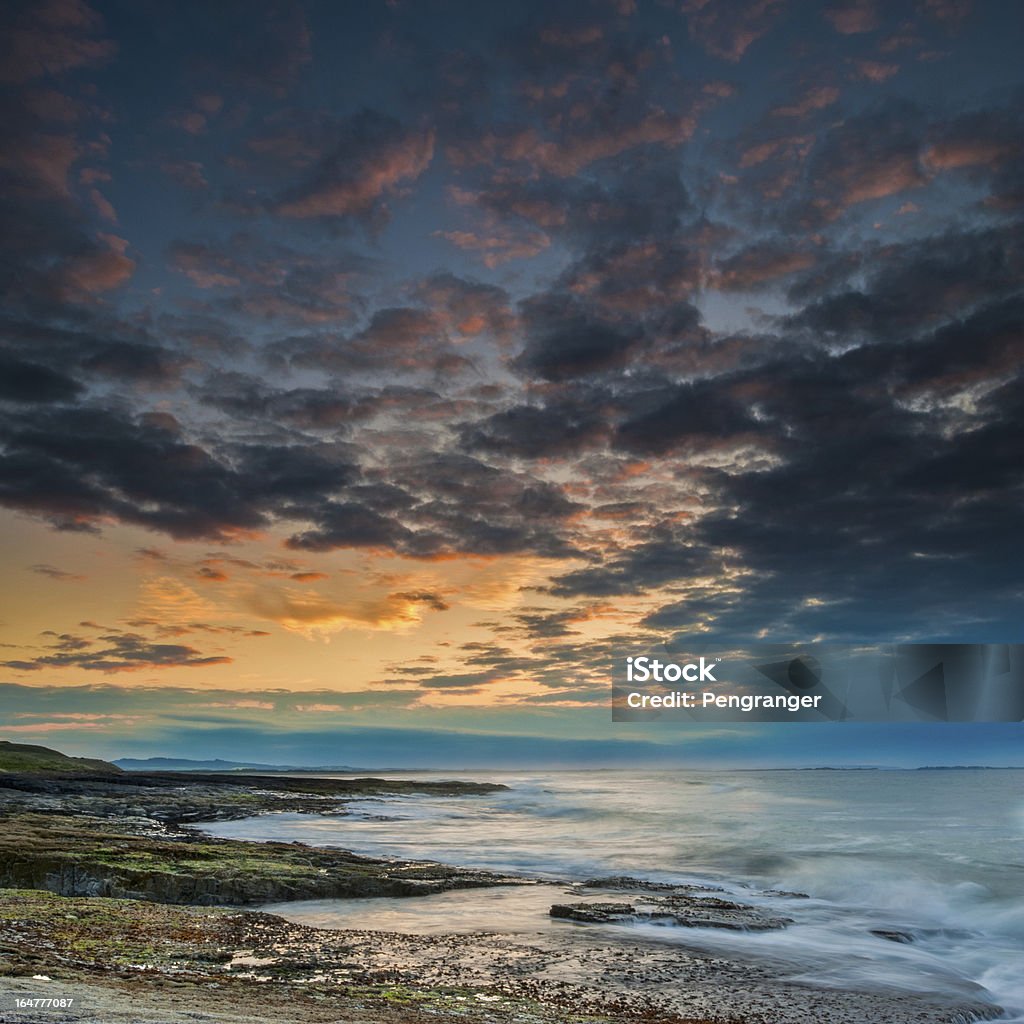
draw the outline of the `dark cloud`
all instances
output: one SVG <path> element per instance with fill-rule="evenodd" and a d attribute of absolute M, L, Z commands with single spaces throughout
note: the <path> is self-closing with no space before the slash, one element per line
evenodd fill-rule
<path fill-rule="evenodd" d="M 275 446 L 257 444 L 236 446 L 232 452 L 235 469 L 242 493 L 256 502 L 301 502 L 319 498 L 339 490 L 358 479 L 360 472 L 353 461 L 351 449 L 334 445 Z"/>
<path fill-rule="evenodd" d="M 937 322 L 970 310 L 976 303 L 1018 291 L 1024 272 L 1024 251 L 1019 221 L 975 231 L 959 231 L 906 244 L 889 246 L 874 254 L 862 288 L 837 291 L 805 307 L 791 322 L 827 335 L 876 339 L 914 336 Z"/>
<path fill-rule="evenodd" d="M 389 596 L 398 599 L 404 600 L 415 603 L 421 603 L 428 606 L 431 610 L 438 611 L 445 611 L 449 609 L 449 605 L 440 594 L 432 591 L 413 591 L 411 592 L 399 592 Z"/>
<path fill-rule="evenodd" d="M 802 374 L 789 365 L 763 370 L 760 383 L 766 416 L 789 436 L 784 460 L 774 468 L 720 479 L 721 507 L 695 523 L 688 539 L 692 552 L 725 551 L 749 572 L 742 595 L 704 594 L 669 605 L 646 621 L 655 627 L 690 626 L 706 616 L 719 628 L 741 634 L 771 628 L 790 635 L 809 629 L 851 636 L 867 634 L 886 618 L 940 635 L 962 612 L 963 587 L 979 587 L 969 612 L 979 631 L 1000 628 L 1014 584 L 1010 566 L 1019 548 L 1012 505 L 1024 482 L 1014 454 L 1020 419 L 1018 360 L 1005 345 L 1020 335 L 1021 311 L 1016 302 L 942 329 L 921 346 L 857 349 L 837 358 L 807 364 Z M 980 386 L 990 396 L 973 407 L 955 399 Z"/>
<path fill-rule="evenodd" d="M 66 401 L 72 399 L 83 390 L 79 383 L 66 375 L 46 367 L 16 359 L 0 350 L 0 399 L 22 403 L 42 403 Z"/>
<path fill-rule="evenodd" d="M 471 203 L 503 220 L 520 221 L 578 245 L 596 247 L 617 244 L 622 246 L 641 238 L 670 238 L 683 227 L 685 215 L 694 213 L 694 205 L 677 162 L 648 147 L 643 147 L 585 177 L 563 178 L 547 175 L 501 175 L 477 192 L 458 192 L 460 202 Z"/>
<path fill-rule="evenodd" d="M 438 673 L 426 679 L 422 679 L 416 684 L 422 689 L 443 693 L 457 693 L 478 694 L 484 692 L 485 687 L 497 681 L 500 677 L 495 671 L 482 671 L 463 673 Z"/>
<path fill-rule="evenodd" d="M 443 339 L 443 327 L 433 312 L 407 307 L 392 307 L 376 311 L 366 328 L 352 340 L 351 354 L 356 362 L 364 360 L 369 364 L 385 365 L 390 369 L 446 368 L 454 369 L 462 360 L 453 353 L 445 354 L 437 352 Z"/>
<path fill-rule="evenodd" d="M 274 354 L 284 359 L 295 369 L 319 370 L 339 374 L 363 373 L 377 376 L 403 374 L 449 375 L 473 369 L 472 360 L 461 354 L 450 342 L 445 321 L 433 311 L 416 307 L 387 307 L 376 311 L 363 329 L 347 337 L 314 335 L 290 339 L 275 348 Z"/>
<path fill-rule="evenodd" d="M 61 240 L 52 240 L 58 252 L 55 262 L 37 275 L 32 268 L 37 257 L 42 264 L 48 257 L 44 251 L 28 256 L 25 264 L 18 266 L 26 247 L 18 237 L 0 260 L 0 288 L 10 296 L 6 316 L 0 319 L 0 358 L 10 362 L 9 371 L 15 382 L 6 384 L 13 391 L 19 380 L 25 387 L 24 395 L 43 394 L 72 398 L 88 384 L 104 384 L 108 381 L 147 387 L 169 387 L 178 383 L 193 359 L 170 338 L 159 338 L 148 323 L 117 316 L 95 304 L 92 299 L 78 293 L 69 293 L 51 278 L 59 274 Z M 59 384 L 73 374 L 76 382 Z"/>
<path fill-rule="evenodd" d="M 495 642 L 471 642 L 460 645 L 463 663 L 470 666 L 487 666 L 505 673 L 530 670 L 537 667 L 537 660 L 517 654 L 512 649 Z"/>
<path fill-rule="evenodd" d="M 60 668 L 73 668 L 110 674 L 156 668 L 189 667 L 208 667 L 230 663 L 231 659 L 224 656 L 204 656 L 200 651 L 186 645 L 154 643 L 135 633 L 110 633 L 93 640 L 66 634 L 56 635 L 51 646 L 52 653 L 38 655 L 30 659 L 12 660 L 3 663 L 6 667 L 22 671 L 37 671 Z"/>
<path fill-rule="evenodd" d="M 446 539 L 451 549 L 486 554 L 529 552 L 555 557 L 564 557 L 572 552 L 572 545 L 565 535 L 565 521 L 579 510 L 579 506 L 568 498 L 559 486 L 526 475 L 504 472 L 467 456 L 447 455 L 425 460 L 415 465 L 396 465 L 397 474 L 404 486 L 424 499 L 416 511 L 419 521 L 433 527 Z"/>
<path fill-rule="evenodd" d="M 528 610 L 516 614 L 515 619 L 521 625 L 528 636 L 533 639 L 543 639 L 565 637 L 579 634 L 578 630 L 573 628 L 573 624 L 580 620 L 579 614 L 573 610 L 556 611 L 538 610 Z"/>
<path fill-rule="evenodd" d="M 761 432 L 758 422 L 751 416 L 746 400 L 731 393 L 730 382 L 715 379 L 675 387 L 643 396 L 645 404 L 652 407 L 625 420 L 616 432 L 616 443 L 629 451 L 660 454 L 688 445 L 709 448 L 738 439 L 758 437 Z"/>
<path fill-rule="evenodd" d="M 76 582 L 84 580 L 84 576 L 67 571 L 46 563 L 40 563 L 29 567 L 31 571 L 55 580 L 64 582 L 69 581 Z"/>
<path fill-rule="evenodd" d="M 575 401 L 554 401 L 542 406 L 517 406 L 492 415 L 486 419 L 462 426 L 462 444 L 468 450 L 482 453 L 530 459 L 569 454 L 591 446 L 607 435 L 607 424 L 597 394 L 585 394 Z"/>
<path fill-rule="evenodd" d="M 522 312 L 528 341 L 516 362 L 517 367 L 528 374 L 555 381 L 583 377 L 602 371 L 623 366 L 645 338 L 638 326 L 628 325 L 619 326 L 602 321 L 593 315 L 585 304 L 568 294 L 546 294 L 528 303 Z"/>
<path fill-rule="evenodd" d="M 205 404 L 228 413 L 233 419 L 277 423 L 305 431 L 327 431 L 336 435 L 356 423 L 367 420 L 376 414 L 383 401 L 378 393 L 352 392 L 340 388 L 294 388 L 286 390 L 274 390 L 258 377 L 232 372 L 220 372 L 211 375 L 194 393 Z"/>
<path fill-rule="evenodd" d="M 36 512 L 61 525 L 92 522 L 108 517 L 143 525 L 179 538 L 219 537 L 265 525 L 271 513 L 281 513 L 311 500 L 317 500 L 355 478 L 355 469 L 343 454 L 304 448 L 243 445 L 218 457 L 185 437 L 178 422 L 165 414 L 132 419 L 106 410 L 83 408 L 53 411 L 26 424 L 10 418 L 1 424 L 6 450 L 0 464 L 0 500 L 9 507 Z"/>
<path fill-rule="evenodd" d="M 506 473 L 468 456 L 425 454 L 415 462 L 396 462 L 390 469 L 396 483 L 350 491 L 357 501 L 322 503 L 305 511 L 304 515 L 316 526 L 289 539 L 289 546 L 299 550 L 324 551 L 344 547 L 364 547 L 394 550 L 411 556 L 427 558 L 452 552 L 492 555 L 528 552 L 563 558 L 574 550 L 565 533 L 565 521 L 579 509 L 558 487 L 523 474 Z"/>
<path fill-rule="evenodd" d="M 415 543 L 416 535 L 412 530 L 367 506 L 351 502 L 327 502 L 309 510 L 309 517 L 315 521 L 317 527 L 289 538 L 288 546 L 295 550 L 328 551 L 340 548 L 378 548 L 384 550 L 407 550 Z"/>
<path fill-rule="evenodd" d="M 632 546 L 623 553 L 604 560 L 603 564 L 570 572 L 553 578 L 549 591 L 553 596 L 574 598 L 582 596 L 599 598 L 635 594 L 672 582 L 702 575 L 717 567 L 719 562 L 693 531 L 659 527 L 652 531 L 646 540 Z"/>
<path fill-rule="evenodd" d="M 175 241 L 168 249 L 169 265 L 199 288 L 209 293 L 211 306 L 226 315 L 240 315 L 263 321 L 276 320 L 303 325 L 328 323 L 336 326 L 354 320 L 359 312 L 358 286 L 373 269 L 373 260 L 336 248 L 327 256 L 306 252 L 247 232 L 236 232 L 227 242 L 193 241 Z"/>
<path fill-rule="evenodd" d="M 122 522 L 184 540 L 269 534 L 309 560 L 239 563 L 221 552 L 162 561 L 191 582 L 272 576 L 293 593 L 267 616 L 324 622 L 338 609 L 311 601 L 320 553 L 344 548 L 427 560 L 463 555 L 563 560 L 550 578 L 529 583 L 536 602 L 479 628 L 500 641 L 452 649 L 453 661 L 393 671 L 418 691 L 482 692 L 503 673 L 552 689 L 596 671 L 613 646 L 680 629 L 838 633 L 935 630 L 945 621 L 1009 623 L 1017 612 L 1021 331 L 1021 94 L 1003 12 L 947 1 L 917 4 L 691 0 L 612 15 L 610 6 L 486 10 L 444 26 L 380 4 L 338 19 L 325 8 L 270 4 L 106 20 L 75 0 L 13 8 L 2 122 L 0 260 L 0 502 L 71 531 Z M 169 641 L 188 635 L 237 636 L 215 623 L 139 620 L 148 639 L 110 629 L 103 643 L 65 636 L 37 668 L 200 664 L 205 655 Z M 438 612 L 460 599 L 430 583 L 385 583 L 390 602 Z M 605 601 L 634 626 L 596 624 Z"/>

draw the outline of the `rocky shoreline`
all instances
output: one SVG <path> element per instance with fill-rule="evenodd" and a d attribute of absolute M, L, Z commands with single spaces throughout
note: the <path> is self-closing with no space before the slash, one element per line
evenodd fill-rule
<path fill-rule="evenodd" d="M 468 799 L 501 787 L 471 783 L 202 775 L 77 773 L 73 776 L 0 774 L 0 1022 L 66 1021 L 77 1024 L 182 1024 L 187 1021 L 270 1022 L 510 1021 L 555 1024 L 620 1021 L 653 1024 L 795 1024 L 799 1022 L 933 1024 L 994 1018 L 993 1006 L 967 999 L 955 1008 L 918 995 L 836 991 L 782 980 L 770 963 L 734 961 L 674 943 L 635 940 L 607 926 L 653 921 L 684 927 L 766 930 L 786 928 L 789 920 L 700 887 L 655 885 L 631 878 L 594 879 L 571 886 L 421 862 L 381 860 L 295 843 L 256 843 L 205 837 L 189 824 L 283 810 L 344 815 L 348 799 L 422 792 Z M 238 908 L 245 904 L 361 896 L 404 897 L 493 886 L 530 890 L 557 927 L 522 933 L 411 935 L 384 931 L 327 929 L 290 922 L 277 915 Z M 24 1001 L 74 998 L 73 1006 L 43 1010 Z M 800 894 L 781 893 L 780 905 Z"/>
<path fill-rule="evenodd" d="M 222 776 L 149 775 L 43 777 L 26 775 L 0 775 L 0 810 L 5 826 L 0 834 L 0 888 L 43 889 L 60 895 L 142 899 L 171 904 L 240 905 L 299 899 L 382 895 L 413 896 L 459 887 L 514 884 L 517 880 L 487 872 L 463 870 L 430 863 L 380 861 L 335 850 L 285 843 L 252 843 L 204 836 L 186 823 L 237 818 L 278 811 L 344 815 L 346 801 L 359 797 L 421 793 L 449 796 L 472 796 L 505 787 L 478 783 Z"/>
<path fill-rule="evenodd" d="M 121 820 L 136 818 L 175 826 L 198 821 L 231 820 L 274 811 L 344 815 L 347 801 L 368 797 L 419 794 L 438 796 L 474 796 L 508 789 L 505 785 L 451 780 L 427 781 L 395 780 L 369 777 L 338 779 L 282 775 L 151 772 L 112 773 L 79 771 L 74 773 L 0 773 L 0 814 L 16 810 L 78 814 Z"/>

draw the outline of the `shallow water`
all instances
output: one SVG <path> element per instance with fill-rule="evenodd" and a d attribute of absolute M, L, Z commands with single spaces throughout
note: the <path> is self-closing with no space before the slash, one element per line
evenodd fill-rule
<path fill-rule="evenodd" d="M 478 797 L 436 798 L 415 796 L 354 802 L 344 817 L 283 814 L 209 825 L 208 832 L 237 838 L 294 840 L 337 846 L 367 855 L 430 860 L 570 881 L 620 873 L 654 880 L 718 884 L 748 901 L 795 919 L 784 932 L 740 933 L 649 924 L 608 927 L 604 930 L 776 962 L 786 977 L 842 988 L 890 988 L 964 996 L 979 986 L 1016 1021 L 1024 1018 L 1024 770 L 949 770 L 939 771 L 600 772 L 482 773 L 458 776 L 503 782 L 512 790 Z M 407 931 L 526 930 L 577 926 L 547 919 L 548 893 L 543 889 L 467 891 L 411 900 L 320 901 L 274 908 L 298 920 L 325 926 Z M 871 934 L 872 928 L 904 932 L 914 941 L 900 944 Z M 807 892 L 811 899 L 787 899 L 764 890 Z"/>

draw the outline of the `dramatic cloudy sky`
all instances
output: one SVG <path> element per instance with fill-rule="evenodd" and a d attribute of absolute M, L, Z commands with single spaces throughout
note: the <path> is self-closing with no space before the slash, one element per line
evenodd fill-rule
<path fill-rule="evenodd" d="M 750 727 L 669 736 L 609 722 L 608 685 L 616 660 L 677 638 L 1019 640 L 1024 603 L 1022 526 L 1024 97 L 1024 7 L 995 0 L 603 0 L 500 5 L 404 0 L 342 4 L 39 0 L 6 5 L 1 38 L 0 467 L 4 601 L 0 725 L 3 736 L 108 754 L 187 753 L 280 759 L 423 761 L 526 759 L 611 761 L 716 750 L 737 758 L 777 745 L 780 732 Z M 973 732 L 977 758 L 1020 760 L 1019 731 Z M 852 759 L 895 739 L 841 728 Z M 796 727 L 812 761 L 816 727 Z"/>

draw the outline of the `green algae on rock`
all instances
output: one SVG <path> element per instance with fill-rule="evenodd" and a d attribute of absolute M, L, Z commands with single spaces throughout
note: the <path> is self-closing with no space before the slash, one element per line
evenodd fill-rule
<path fill-rule="evenodd" d="M 182 826 L 183 822 L 242 817 L 277 811 L 344 814 L 348 799 L 417 793 L 457 798 L 506 789 L 498 784 L 442 781 L 252 777 L 163 773 L 106 775 L 102 774 L 11 773 L 0 776 L 0 887 L 48 890 L 61 895 L 142 899 L 171 904 L 224 905 L 354 896 L 420 895 L 452 888 L 507 884 L 516 880 L 491 873 L 457 869 L 434 864 L 373 860 L 339 850 L 317 848 L 295 843 L 253 843 L 205 836 Z"/>
<path fill-rule="evenodd" d="M 317 848 L 295 843 L 255 843 L 206 837 L 191 833 L 166 830 L 132 834 L 132 823 L 77 815 L 22 813 L 7 816 L 0 837 L 0 887 L 45 890 L 65 896 L 95 896 L 149 900 L 169 904 L 233 905 L 335 897 L 412 896 L 458 888 L 516 884 L 520 880 L 487 872 L 466 870 L 425 862 L 384 861 L 361 857 L 342 850 Z"/>

